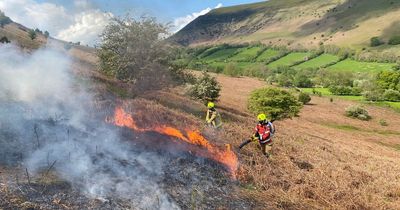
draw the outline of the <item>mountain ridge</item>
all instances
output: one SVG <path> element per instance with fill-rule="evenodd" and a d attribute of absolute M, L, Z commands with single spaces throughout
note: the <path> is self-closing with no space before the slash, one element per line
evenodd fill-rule
<path fill-rule="evenodd" d="M 199 17 L 168 39 L 183 46 L 219 43 L 231 43 L 260 42 L 265 44 L 304 47 L 317 47 L 321 45 L 334 45 L 361 49 L 369 46 L 370 39 L 375 36 L 379 37 L 386 43 L 390 37 L 400 32 L 400 0 L 384 0 L 380 1 L 366 0 L 359 1 L 353 0 L 329 0 L 325 1 L 309 0 L 271 0 L 263 2 L 215 9 L 205 15 Z M 376 49 L 383 50 L 391 50 L 393 46 L 383 46 Z"/>

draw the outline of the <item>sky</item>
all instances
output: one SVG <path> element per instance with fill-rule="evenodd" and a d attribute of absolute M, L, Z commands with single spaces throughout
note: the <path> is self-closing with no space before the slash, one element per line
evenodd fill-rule
<path fill-rule="evenodd" d="M 60 39 L 67 41 L 78 42 L 92 46 L 97 44 L 99 40 L 98 37 L 111 18 L 117 16 L 122 16 L 128 13 L 135 16 L 146 15 L 156 17 L 158 21 L 171 24 L 171 34 L 182 28 L 200 15 L 204 15 L 213 9 L 223 7 L 241 4 L 259 2 L 263 0 L 0 0 L 0 10 L 2 11 L 14 21 L 31 28 L 38 28 L 43 31 L 49 31 L 51 36 Z"/>

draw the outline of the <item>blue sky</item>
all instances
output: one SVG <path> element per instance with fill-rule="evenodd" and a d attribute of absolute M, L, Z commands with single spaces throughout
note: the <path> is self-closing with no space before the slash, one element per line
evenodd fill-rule
<path fill-rule="evenodd" d="M 80 42 L 84 44 L 93 45 L 97 44 L 99 40 L 99 36 L 112 17 L 121 16 L 129 12 L 130 14 L 135 16 L 148 15 L 157 18 L 159 22 L 167 23 L 171 23 L 172 26 L 169 32 L 174 33 L 186 25 L 199 16 L 203 15 L 215 8 L 263 1 L 261 0 L 0 0 L 0 10 L 2 11 L 13 20 L 33 29 L 38 28 L 43 31 L 49 31 L 51 36 L 65 41 Z"/>

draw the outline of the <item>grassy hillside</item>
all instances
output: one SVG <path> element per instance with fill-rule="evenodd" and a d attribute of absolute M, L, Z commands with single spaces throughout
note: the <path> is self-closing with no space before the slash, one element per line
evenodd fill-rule
<path fill-rule="evenodd" d="M 360 1 L 354 0 L 328 0 L 324 1 L 310 0 L 272 0 L 258 3 L 216 9 L 205 15 L 198 18 L 169 39 L 183 45 L 190 45 L 220 42 L 228 43 L 259 42 L 275 45 L 282 45 L 296 47 L 300 46 L 310 48 L 322 45 L 335 45 L 343 47 L 349 47 L 360 50 L 369 47 L 371 37 L 377 36 L 386 42 L 399 31 L 400 0 L 364 0 Z M 400 56 L 399 47 L 385 45 L 386 47 L 373 48 L 372 50 L 393 52 Z"/>

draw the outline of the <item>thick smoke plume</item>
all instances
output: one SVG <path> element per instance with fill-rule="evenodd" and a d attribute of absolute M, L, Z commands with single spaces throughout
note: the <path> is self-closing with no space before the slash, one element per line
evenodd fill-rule
<path fill-rule="evenodd" d="M 116 197 L 128 200 L 137 208 L 146 209 L 174 209 L 178 208 L 157 184 L 162 178 L 163 161 L 152 154 L 135 148 L 127 142 L 121 140 L 115 128 L 105 123 L 101 117 L 97 116 L 92 95 L 86 91 L 82 81 L 78 80 L 70 73 L 71 61 L 64 53 L 48 49 L 42 49 L 30 54 L 21 52 L 17 48 L 10 45 L 0 45 L 0 163 L 11 165 L 22 164 L 32 173 L 36 174 L 51 167 L 63 178 L 79 189 L 89 197 L 106 199 Z"/>

